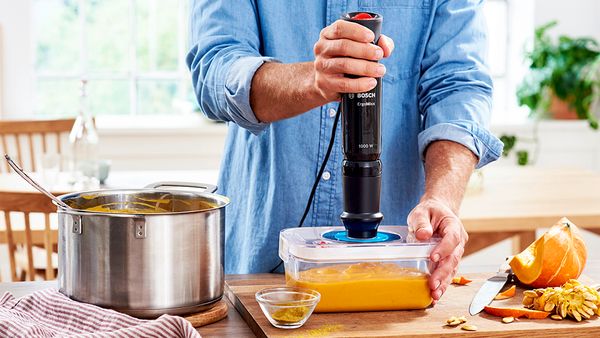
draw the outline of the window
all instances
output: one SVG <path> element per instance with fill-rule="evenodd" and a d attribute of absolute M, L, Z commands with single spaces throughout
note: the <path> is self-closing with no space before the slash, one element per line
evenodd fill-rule
<path fill-rule="evenodd" d="M 32 7 L 35 99 L 34 112 L 46 116 L 75 115 L 78 105 L 80 80 L 85 77 L 88 81 L 88 108 L 93 115 L 118 115 L 181 114 L 193 110 L 193 97 L 189 72 L 185 63 L 185 55 L 187 51 L 187 28 L 188 17 L 187 0 L 33 0 Z"/>
<path fill-rule="evenodd" d="M 518 106 L 516 98 L 516 91 L 517 87 L 527 71 L 527 66 L 524 62 L 524 54 L 527 44 L 532 42 L 534 27 L 534 15 L 533 0 L 486 0 L 484 11 L 488 25 L 489 43 L 489 64 L 494 84 L 494 94 L 492 123 L 523 123 L 527 117 L 527 110 Z"/>

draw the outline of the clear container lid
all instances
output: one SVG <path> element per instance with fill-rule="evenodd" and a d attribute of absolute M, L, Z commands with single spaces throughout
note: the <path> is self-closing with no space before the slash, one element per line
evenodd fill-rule
<path fill-rule="evenodd" d="M 387 260 L 428 259 L 431 251 L 439 241 L 439 238 L 434 237 L 427 241 L 418 241 L 413 234 L 408 232 L 408 226 L 380 226 L 377 231 L 391 236 L 392 240 L 376 242 L 362 241 L 347 241 L 331 238 L 331 232 L 344 231 L 344 227 L 314 227 L 290 228 L 280 232 L 279 255 L 284 262 L 292 257 L 309 261 L 325 261 L 329 262 L 342 261 Z"/>

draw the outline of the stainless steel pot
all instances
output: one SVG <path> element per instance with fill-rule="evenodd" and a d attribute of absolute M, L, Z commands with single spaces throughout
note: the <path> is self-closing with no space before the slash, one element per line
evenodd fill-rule
<path fill-rule="evenodd" d="M 126 190 L 106 190 L 67 194 L 58 198 L 76 210 L 66 210 L 59 208 L 59 283 L 60 291 L 75 300 L 110 308 L 139 317 L 152 318 L 166 313 L 178 315 L 200 311 L 208 308 L 222 298 L 224 281 L 223 266 L 225 207 L 229 202 L 228 198 L 212 193 L 216 190 L 215 186 L 168 182 L 154 184 L 146 189 Z M 191 191 L 190 186 L 204 189 L 204 191 Z M 166 187 L 188 187 L 185 191 Z M 90 208 L 101 211 L 85 210 Z"/>

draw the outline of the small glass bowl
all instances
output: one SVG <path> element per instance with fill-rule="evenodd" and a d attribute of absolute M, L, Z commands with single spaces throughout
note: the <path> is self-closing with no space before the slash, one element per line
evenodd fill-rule
<path fill-rule="evenodd" d="M 318 291 L 303 288 L 291 287 L 277 287 L 264 289 L 257 292 L 255 297 L 266 317 L 272 325 L 278 328 L 289 329 L 293 329 L 301 327 L 308 319 L 315 308 L 321 297 Z"/>

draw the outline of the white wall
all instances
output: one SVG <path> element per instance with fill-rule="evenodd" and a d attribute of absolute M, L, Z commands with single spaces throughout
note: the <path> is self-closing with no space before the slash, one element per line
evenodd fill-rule
<path fill-rule="evenodd" d="M 559 25 L 550 31 L 554 35 L 564 34 L 575 36 L 590 36 L 600 41 L 600 1 L 596 0 L 572 0 L 568 1 L 562 0 L 536 0 L 536 5 L 535 24 L 538 26 L 553 20 L 559 20 Z"/>
<path fill-rule="evenodd" d="M 107 120 L 97 119 L 101 149 L 99 154 L 103 158 L 110 159 L 114 170 L 180 170 L 218 169 L 227 130 L 226 125 L 209 122 L 197 115 L 174 118 L 160 117 L 150 117 L 143 119 L 127 117 Z M 137 121 L 135 130 L 129 127 L 119 127 L 119 125 L 131 126 L 133 121 Z"/>
<path fill-rule="evenodd" d="M 0 0 L 0 26 L 2 27 L 3 41 L 3 54 L 0 58 L 2 72 L 0 82 L 3 86 L 0 86 L 2 100 L 0 100 L 0 118 L 8 113 L 13 114 L 20 114 L 32 112 L 31 96 L 33 75 L 31 45 L 30 1 Z"/>

